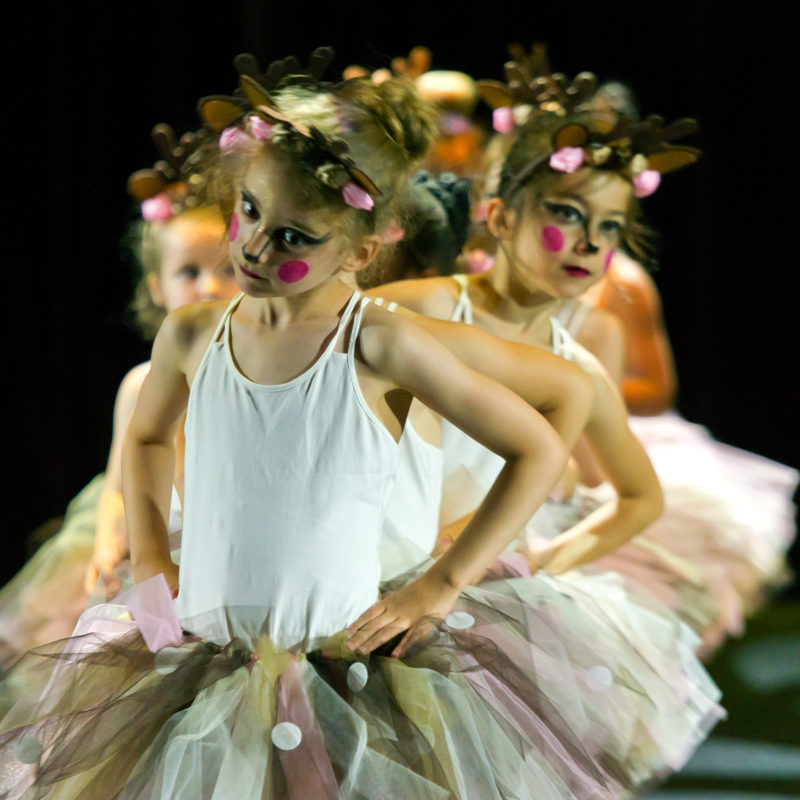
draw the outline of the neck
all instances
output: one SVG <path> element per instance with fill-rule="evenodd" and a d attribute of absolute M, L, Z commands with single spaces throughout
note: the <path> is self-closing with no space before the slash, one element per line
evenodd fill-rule
<path fill-rule="evenodd" d="M 344 305 L 353 292 L 353 288 L 342 281 L 339 274 L 335 274 L 311 289 L 305 292 L 285 297 L 263 297 L 245 296 L 241 304 L 256 320 L 260 324 L 271 327 L 284 327 L 296 323 L 338 315 Z"/>
<path fill-rule="evenodd" d="M 495 306 L 491 311 L 497 316 L 511 322 L 530 322 L 537 318 L 544 312 L 551 313 L 554 307 L 561 303 L 561 300 L 532 285 L 523 285 L 516 277 L 505 247 L 499 246 L 496 252 L 494 266 L 486 277 L 486 281 L 496 295 Z"/>

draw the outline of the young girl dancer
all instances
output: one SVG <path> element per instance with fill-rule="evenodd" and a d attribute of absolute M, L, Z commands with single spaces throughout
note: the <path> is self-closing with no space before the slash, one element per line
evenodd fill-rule
<path fill-rule="evenodd" d="M 98 476 L 72 503 L 61 531 L 43 546 L 16 577 L 0 592 L 0 638 L 3 644 L 3 666 L 7 667 L 22 653 L 35 646 L 71 635 L 80 614 L 84 611 L 99 573 L 105 578 L 106 588 L 112 592 L 118 583 L 114 570 L 128 551 L 122 505 L 120 463 L 122 437 L 149 363 L 136 366 L 122 380 L 115 404 L 113 435 L 105 477 Z M 143 272 L 133 306 L 143 334 L 152 338 L 165 313 L 187 303 L 231 298 L 236 292 L 225 244 L 225 226 L 218 209 L 192 206 L 200 199 L 186 190 L 186 183 L 169 183 L 170 201 L 166 194 L 150 197 L 131 194 L 143 204 L 145 219 L 134 227 L 134 247 Z M 152 169 L 131 175 L 130 187 L 141 187 L 145 177 L 149 182 L 144 194 L 159 186 Z M 180 526 L 180 505 L 176 497 L 173 529 Z M 154 132 L 159 139 L 165 135 L 165 126 L 158 126 Z"/>
<path fill-rule="evenodd" d="M 550 320 L 575 309 L 574 299 L 600 278 L 618 246 L 637 247 L 638 215 L 635 195 L 653 190 L 663 172 L 694 159 L 697 151 L 665 141 L 680 128 L 664 129 L 656 118 L 634 126 L 627 123 L 614 130 L 609 122 L 578 113 L 564 115 L 539 113 L 521 130 L 505 162 L 498 194 L 489 204 L 488 223 L 498 242 L 495 267 L 490 273 L 459 282 L 449 279 L 405 282 L 379 290 L 384 297 L 431 316 L 466 320 L 499 337 L 552 348 L 564 337 L 563 326 Z M 702 595 L 703 583 L 691 564 L 669 553 L 658 543 L 643 539 L 624 548 L 630 573 L 640 579 L 644 569 L 658 597 L 684 613 L 699 630 L 708 624 L 716 610 L 708 610 L 710 590 Z M 452 477 L 445 487 L 443 522 L 452 523 L 476 505 L 496 469 L 493 458 L 445 424 L 443 436 L 447 473 Z M 608 353 L 616 348 L 619 326 L 606 312 L 590 312 L 584 325 L 588 342 L 602 361 L 609 362 Z M 559 97 L 567 105 L 579 102 L 591 91 L 585 75 Z M 545 90 L 543 100 L 552 105 L 562 87 L 555 81 L 536 84 Z M 589 497 L 588 508 L 576 516 L 570 508 L 571 522 L 586 516 L 581 525 L 590 524 L 589 511 L 599 505 Z"/>
<path fill-rule="evenodd" d="M 243 99 L 208 98 L 203 110 L 222 132 L 222 186 L 231 189 L 230 249 L 242 295 L 229 305 L 192 306 L 169 315 L 155 342 L 152 362 L 129 427 L 123 455 L 123 476 L 137 592 L 129 603 L 144 635 L 155 598 L 156 635 L 177 623 L 168 603 L 159 607 L 158 587 L 177 589 L 177 613 L 188 636 L 175 629 L 172 645 L 149 654 L 138 630 L 113 605 L 95 615 L 107 641 L 96 633 L 49 651 L 61 653 L 58 669 L 34 652 L 21 662 L 33 703 L 20 702 L 4 720 L 0 740 L 0 788 L 11 796 L 126 797 L 523 798 L 617 797 L 650 772 L 618 751 L 619 730 L 632 703 L 655 679 L 611 624 L 592 635 L 582 612 L 551 578 L 541 577 L 535 604 L 519 600 L 511 581 L 466 588 L 515 535 L 561 474 L 567 454 L 550 427 L 518 396 L 461 365 L 442 344 L 402 316 L 374 306 L 340 279 L 371 261 L 414 158 L 422 155 L 434 132 L 424 107 L 404 84 L 351 81 L 335 87 L 288 79 L 271 94 L 245 76 Z M 418 397 L 508 459 L 499 478 L 463 535 L 436 564 L 379 598 L 377 539 L 398 456 L 397 443 L 412 395 Z M 184 524 L 180 573 L 169 559 L 167 525 L 175 433 L 188 402 Z"/>

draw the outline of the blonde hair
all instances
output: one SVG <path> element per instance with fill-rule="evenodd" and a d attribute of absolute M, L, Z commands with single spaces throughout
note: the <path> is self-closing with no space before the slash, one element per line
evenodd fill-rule
<path fill-rule="evenodd" d="M 311 207 L 335 207 L 341 214 L 345 234 L 352 239 L 362 235 L 382 232 L 389 223 L 401 217 L 402 197 L 415 165 L 424 155 L 432 143 L 437 132 L 437 117 L 435 109 L 420 97 L 411 81 L 404 79 L 389 79 L 377 85 L 368 78 L 355 78 L 331 89 L 320 87 L 290 86 L 274 93 L 273 98 L 279 111 L 293 121 L 317 129 L 329 139 L 341 139 L 348 145 L 348 157 L 380 188 L 381 194 L 374 198 L 374 208 L 370 211 L 355 209 L 346 204 L 340 191 L 327 186 L 318 176 L 318 165 L 307 160 L 292 147 L 292 137 L 268 142 L 270 153 L 296 171 L 299 200 Z M 209 166 L 209 185 L 227 221 L 231 218 L 235 202 L 234 184 L 243 171 L 248 158 L 262 151 L 265 144 L 253 139 L 248 149 L 227 155 L 220 153 Z"/>
<path fill-rule="evenodd" d="M 134 257 L 139 273 L 133 297 L 128 307 L 134 325 L 145 338 L 152 341 L 168 311 L 154 303 L 148 284 L 148 276 L 154 274 L 160 277 L 163 257 L 163 235 L 175 222 L 203 224 L 211 222 L 218 224 L 223 221 L 221 209 L 217 205 L 209 204 L 185 209 L 170 219 L 162 222 L 148 222 L 142 219 L 132 225 L 126 238 L 126 244 Z"/>

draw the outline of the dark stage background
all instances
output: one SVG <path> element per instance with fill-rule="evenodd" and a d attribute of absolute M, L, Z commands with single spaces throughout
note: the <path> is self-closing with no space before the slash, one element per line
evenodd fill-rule
<path fill-rule="evenodd" d="M 697 141 L 707 153 L 698 166 L 666 178 L 662 189 L 646 203 L 651 221 L 664 232 L 661 269 L 655 276 L 662 293 L 681 380 L 680 409 L 687 418 L 707 425 L 720 440 L 796 465 L 798 399 L 795 291 L 789 290 L 798 269 L 797 164 L 796 91 L 797 3 L 792 1 L 485 4 L 468 13 L 454 3 L 385 5 L 329 4 L 323 14 L 316 4 L 253 2 L 221 3 L 215 16 L 197 11 L 205 4 L 108 3 L 97 9 L 18 7 L 28 24 L 6 28 L 4 179 L 11 247 L 8 257 L 5 373 L 10 404 L 6 419 L 6 524 L 3 569 L 5 579 L 22 564 L 26 534 L 46 518 L 62 514 L 68 500 L 104 465 L 110 438 L 112 404 L 119 381 L 130 367 L 147 358 L 149 346 L 121 321 L 132 289 L 131 267 L 120 254 L 120 239 L 134 212 L 124 190 L 127 174 L 154 161 L 148 130 L 163 119 L 180 131 L 196 125 L 194 103 L 202 95 L 234 89 L 233 54 L 248 49 L 265 61 L 295 52 L 304 59 L 317 44 L 334 44 L 339 69 L 354 61 L 380 67 L 418 43 L 433 48 L 435 67 L 464 69 L 477 77 L 501 77 L 507 41 L 547 40 L 555 67 L 570 74 L 586 69 L 633 84 L 644 112 L 697 117 L 703 126 Z"/>

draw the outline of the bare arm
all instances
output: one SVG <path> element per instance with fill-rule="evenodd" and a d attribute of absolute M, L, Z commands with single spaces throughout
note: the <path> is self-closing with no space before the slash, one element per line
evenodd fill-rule
<path fill-rule="evenodd" d="M 445 616 L 461 590 L 488 567 L 509 542 L 513 540 L 559 478 L 566 464 L 567 452 L 556 433 L 538 413 L 510 390 L 461 364 L 447 348 L 423 330 L 396 315 L 383 315 L 384 322 L 363 327 L 360 344 L 365 361 L 374 371 L 410 393 L 507 461 L 504 469 L 458 541 L 421 578 L 384 599 L 363 614 L 349 629 L 349 647 L 367 652 L 417 624 L 425 615 Z M 420 632 L 410 631 L 395 651 L 399 655 Z"/>
<path fill-rule="evenodd" d="M 195 307 L 188 306 L 171 313 L 164 322 L 155 340 L 150 371 L 142 386 L 123 444 L 122 471 L 125 512 L 130 541 L 131 559 L 137 583 L 163 571 L 172 590 L 177 589 L 177 568 L 171 563 L 168 538 L 168 520 L 175 459 L 175 437 L 188 400 L 189 388 L 186 369 L 194 346 L 204 331 Z"/>
<path fill-rule="evenodd" d="M 149 362 L 137 366 L 128 372 L 120 385 L 115 402 L 113 422 L 112 439 L 102 492 L 99 500 L 94 554 L 92 562 L 87 569 L 85 585 L 87 592 L 91 592 L 99 576 L 103 576 L 108 590 L 114 592 L 114 581 L 113 570 L 128 553 L 128 538 L 125 523 L 122 490 L 121 455 L 124 435 L 143 381 L 149 369 Z"/>
<path fill-rule="evenodd" d="M 626 409 L 619 391 L 597 361 L 586 351 L 576 353 L 577 359 L 594 380 L 594 403 L 585 432 L 586 439 L 602 468 L 617 492 L 617 499 L 602 506 L 568 531 L 535 551 L 532 556 L 533 563 L 553 573 L 560 573 L 588 563 L 613 550 L 630 539 L 658 517 L 662 509 L 662 496 L 659 482 L 645 451 L 628 426 Z"/>
<path fill-rule="evenodd" d="M 502 384 L 523 399 L 543 416 L 559 435 L 568 449 L 572 449 L 587 421 L 592 402 L 592 380 L 577 366 L 545 350 L 520 343 L 501 340 L 472 326 L 434 319 L 420 315 L 412 315 L 413 322 L 432 335 L 443 344 L 465 365 L 487 377 Z"/>

